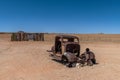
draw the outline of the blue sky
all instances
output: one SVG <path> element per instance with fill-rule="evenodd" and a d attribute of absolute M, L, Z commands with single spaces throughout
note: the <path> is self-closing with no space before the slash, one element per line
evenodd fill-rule
<path fill-rule="evenodd" d="M 15 32 L 21 30 L 28 32 L 38 32 L 61 33 L 100 33 L 119 34 L 120 32 L 120 1 L 118 0 L 0 0 L 0 32 Z"/>

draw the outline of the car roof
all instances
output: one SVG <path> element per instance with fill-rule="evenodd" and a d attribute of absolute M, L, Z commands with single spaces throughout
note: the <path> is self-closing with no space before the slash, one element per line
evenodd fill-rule
<path fill-rule="evenodd" d="M 68 38 L 78 38 L 78 37 L 70 35 L 57 35 L 56 37 Z"/>

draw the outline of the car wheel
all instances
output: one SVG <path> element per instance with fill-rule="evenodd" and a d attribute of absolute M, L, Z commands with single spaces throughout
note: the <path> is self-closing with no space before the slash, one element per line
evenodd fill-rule
<path fill-rule="evenodd" d="M 67 64 L 68 62 L 68 60 L 66 56 L 62 56 L 62 59 L 61 60 L 63 64 Z"/>

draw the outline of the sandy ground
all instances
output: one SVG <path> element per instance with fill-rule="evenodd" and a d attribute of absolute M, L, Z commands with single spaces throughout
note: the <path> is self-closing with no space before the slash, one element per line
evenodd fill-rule
<path fill-rule="evenodd" d="M 120 80 L 120 44 L 114 43 L 105 42 L 99 43 L 101 42 L 93 43 L 81 43 L 81 53 L 85 51 L 83 50 L 87 47 L 88 47 L 96 54 L 97 62 L 99 63 L 98 65 L 81 67 L 80 68 L 74 67 L 76 68 L 68 68 L 63 65 L 52 60 L 51 59 L 48 52 L 45 51 L 49 49 L 50 49 L 52 45 L 52 43 L 42 42 L 35 42 L 31 41 L 27 42 L 12 42 L 5 40 L 0 40 L 0 80 Z"/>

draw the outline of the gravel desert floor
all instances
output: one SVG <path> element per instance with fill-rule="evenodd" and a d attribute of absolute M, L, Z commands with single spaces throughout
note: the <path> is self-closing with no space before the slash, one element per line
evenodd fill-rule
<path fill-rule="evenodd" d="M 76 67 L 72 68 L 68 68 L 61 64 L 52 60 L 51 56 L 50 58 L 48 51 L 47 53 L 46 50 L 49 50 L 53 44 L 52 42 L 35 42 L 31 41 L 25 42 L 12 42 L 7 40 L 1 39 L 0 40 L 0 80 L 120 80 L 120 43 L 103 42 L 85 43 L 81 43 L 81 53 L 83 53 L 85 49 L 86 48 L 88 47 L 95 53 L 97 61 L 99 64 L 92 66 L 86 66 L 78 68 Z"/>

